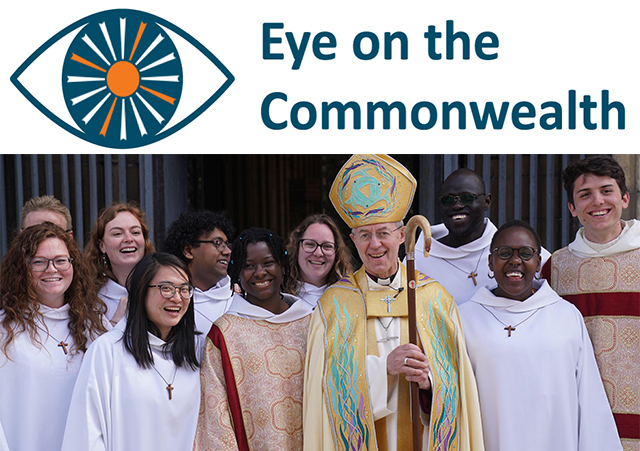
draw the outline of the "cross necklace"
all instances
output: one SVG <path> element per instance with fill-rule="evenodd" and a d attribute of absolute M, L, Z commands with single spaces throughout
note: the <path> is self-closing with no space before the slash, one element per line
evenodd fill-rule
<path fill-rule="evenodd" d="M 474 286 L 477 286 L 477 282 L 476 278 L 478 275 L 477 271 L 481 260 L 484 253 L 484 248 L 480 253 L 475 269 L 469 272 L 469 275 L 466 277 L 472 279 Z M 444 261 L 448 263 L 455 268 L 462 272 L 466 274 L 468 272 L 467 271 L 457 266 L 452 263 L 447 259 L 443 258 Z"/>
<path fill-rule="evenodd" d="M 538 308 L 531 314 L 523 320 L 518 323 L 514 326 L 508 325 L 502 321 L 490 310 L 482 304 L 480 304 L 483 308 L 489 312 L 496 320 L 505 326 L 504 330 L 508 331 L 508 337 L 511 337 L 511 333 L 516 330 L 516 327 L 520 325 L 532 317 L 541 307 Z"/>
<path fill-rule="evenodd" d="M 172 392 L 174 389 L 173 384 L 175 380 L 177 372 L 177 365 L 176 368 L 175 367 L 173 378 L 170 383 L 166 380 L 155 366 L 153 363 L 152 367 L 160 377 L 161 377 L 165 384 L 167 384 L 166 389 L 168 393 L 169 400 L 172 400 Z"/>
<path fill-rule="evenodd" d="M 52 335 L 48 330 L 43 328 L 38 325 L 37 327 L 44 332 L 55 341 L 57 342 L 57 346 L 62 348 L 63 351 L 65 355 L 68 355 L 68 348 L 67 348 L 69 345 L 68 340 L 71 335 L 70 331 L 64 340 L 59 340 Z"/>
<path fill-rule="evenodd" d="M 386 332 L 388 332 L 389 328 L 390 327 L 392 323 L 394 318 L 392 316 L 390 319 L 389 323 L 385 326 L 381 318 L 377 317 L 378 320 L 381 325 L 385 331 Z M 377 340 L 378 343 L 382 342 L 386 342 L 400 338 L 397 336 L 387 336 L 387 337 Z"/>

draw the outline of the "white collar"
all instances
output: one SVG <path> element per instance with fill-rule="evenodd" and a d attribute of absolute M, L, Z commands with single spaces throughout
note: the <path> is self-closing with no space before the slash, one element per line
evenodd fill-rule
<path fill-rule="evenodd" d="M 232 302 L 226 314 L 229 314 L 253 320 L 263 320 L 269 322 L 278 324 L 291 322 L 301 318 L 311 313 L 311 308 L 304 302 L 298 302 L 299 298 L 289 294 L 282 294 L 286 302 L 291 305 L 285 312 L 279 314 L 275 314 L 266 309 L 248 302 L 245 298 L 235 292 L 232 298 Z"/>
<path fill-rule="evenodd" d="M 575 240 L 568 245 L 569 250 L 580 258 L 587 258 L 613 256 L 640 248 L 640 221 L 633 219 L 625 222 L 625 226 L 619 236 L 613 240 L 611 246 L 597 250 L 590 246 L 587 240 L 584 236 L 584 227 L 577 231 Z"/>
<path fill-rule="evenodd" d="M 449 231 L 444 224 L 437 224 L 432 227 L 432 243 L 430 255 L 444 259 L 457 259 L 466 257 L 476 252 L 481 251 L 490 246 L 491 240 L 494 234 L 497 230 L 496 226 L 487 218 L 484 219 L 485 227 L 482 236 L 471 242 L 456 248 L 445 245 L 438 240 L 448 235 Z M 416 244 L 416 251 L 422 252 L 424 240 L 422 234 L 419 241 L 420 245 Z"/>
<path fill-rule="evenodd" d="M 548 284 L 546 280 L 541 281 L 534 281 L 533 286 L 537 291 L 524 301 L 520 301 L 497 296 L 490 291 L 487 287 L 480 287 L 469 301 L 483 305 L 492 307 L 514 313 L 526 312 L 533 310 L 555 303 L 562 299 Z"/>

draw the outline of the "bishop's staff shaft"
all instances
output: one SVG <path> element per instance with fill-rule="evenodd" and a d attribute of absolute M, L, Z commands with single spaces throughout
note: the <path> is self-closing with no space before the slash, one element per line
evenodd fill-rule
<path fill-rule="evenodd" d="M 416 288 L 415 273 L 415 233 L 418 226 L 422 229 L 424 237 L 424 254 L 426 258 L 429 254 L 431 243 L 431 231 L 429 221 L 423 216 L 417 215 L 410 218 L 406 226 L 405 233 L 406 238 L 405 244 L 407 267 L 408 289 L 408 313 L 409 335 L 409 342 L 418 346 L 416 315 L 415 288 Z M 413 451 L 420 451 L 422 447 L 421 425 L 419 399 L 419 388 L 416 382 L 410 383 L 411 405 L 411 417 L 413 436 Z"/>

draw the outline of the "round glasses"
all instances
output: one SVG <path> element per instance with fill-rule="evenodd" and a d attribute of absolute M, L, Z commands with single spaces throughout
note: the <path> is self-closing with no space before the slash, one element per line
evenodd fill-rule
<path fill-rule="evenodd" d="M 527 261 L 531 259 L 535 254 L 537 250 L 533 248 L 528 246 L 524 246 L 519 248 L 512 248 L 506 245 L 498 248 L 494 248 L 492 252 L 497 252 L 498 257 L 504 260 L 509 260 L 513 255 L 516 250 L 519 257 L 522 261 Z"/>
<path fill-rule="evenodd" d="M 168 299 L 172 298 L 175 294 L 176 290 L 178 290 L 181 297 L 186 300 L 191 298 L 194 291 L 194 287 L 188 284 L 186 284 L 179 286 L 175 286 L 171 284 L 167 283 L 162 283 L 160 284 L 150 285 L 147 287 L 157 287 L 159 290 L 162 297 Z"/>
<path fill-rule="evenodd" d="M 228 242 L 221 239 L 217 239 L 213 240 L 198 240 L 193 242 L 196 243 L 209 243 L 216 247 L 217 250 L 221 252 L 223 251 L 225 246 L 231 250 L 231 243 Z"/>
<path fill-rule="evenodd" d="M 459 200 L 462 204 L 467 205 L 471 205 L 475 201 L 478 196 L 484 195 L 484 193 L 480 194 L 468 193 L 462 193 L 461 195 L 457 196 L 450 195 L 442 196 L 438 199 L 444 207 L 450 207 L 454 205 Z"/>
<path fill-rule="evenodd" d="M 29 260 L 29 264 L 32 270 L 36 272 L 42 272 L 46 271 L 51 263 L 55 269 L 59 271 L 63 271 L 68 270 L 71 266 L 73 258 L 69 257 L 62 257 L 56 257 L 52 259 L 49 259 L 41 257 L 36 257 Z"/>
<path fill-rule="evenodd" d="M 319 243 L 314 240 L 310 239 L 302 239 L 300 243 L 303 250 L 310 254 L 314 253 L 319 246 L 324 255 L 330 256 L 335 254 L 336 250 L 336 244 L 329 242 Z"/>

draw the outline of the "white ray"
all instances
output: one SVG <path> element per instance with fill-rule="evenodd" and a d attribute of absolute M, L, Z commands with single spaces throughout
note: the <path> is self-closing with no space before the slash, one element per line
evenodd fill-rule
<path fill-rule="evenodd" d="M 133 97 L 129 97 L 132 108 L 141 134 L 141 137 L 147 134 L 146 130 L 137 110 L 135 104 L 133 100 Z"/>
<path fill-rule="evenodd" d="M 168 55 L 141 69 L 140 68 L 140 72 L 142 72 L 149 69 L 165 63 L 167 62 L 175 59 L 175 56 L 173 52 Z"/>
<path fill-rule="evenodd" d="M 123 61 L 125 58 L 125 40 L 126 22 L 126 18 L 120 18 L 120 25 L 121 53 L 121 57 Z"/>
<path fill-rule="evenodd" d="M 158 122 L 161 125 L 164 120 L 164 119 L 137 91 L 136 94 L 137 96 L 144 105 L 151 113 Z"/>
<path fill-rule="evenodd" d="M 82 40 L 98 55 L 106 64 L 110 66 L 111 64 L 101 52 L 93 42 L 89 36 L 85 34 Z"/>
<path fill-rule="evenodd" d="M 82 119 L 85 124 L 86 125 L 92 118 L 100 108 L 106 101 L 111 95 L 111 93 L 108 93 L 88 114 Z"/>
<path fill-rule="evenodd" d="M 126 140 L 127 138 L 126 123 L 126 114 L 125 107 L 126 101 L 123 97 L 122 101 L 121 116 L 121 127 L 120 140 Z"/>
<path fill-rule="evenodd" d="M 94 77 L 74 76 L 67 76 L 68 78 L 67 82 L 69 83 L 80 82 L 84 82 L 105 81 L 105 77 Z"/>
<path fill-rule="evenodd" d="M 140 58 L 136 61 L 135 65 L 138 66 L 145 57 L 165 38 L 163 36 L 159 34 L 149 47 L 147 48 Z"/>
<path fill-rule="evenodd" d="M 153 81 L 174 82 L 179 82 L 179 77 L 180 76 L 177 75 L 173 76 L 161 76 L 145 77 L 141 77 L 141 80 L 146 81 Z"/>
<path fill-rule="evenodd" d="M 114 61 L 117 61 L 110 37 L 105 23 L 103 22 L 99 24 L 99 25 L 104 36 L 106 42 L 108 46 Z"/>
<path fill-rule="evenodd" d="M 106 89 L 108 88 L 106 86 L 102 86 L 102 87 L 86 93 L 75 98 L 71 99 L 72 105 L 76 105 L 76 104 L 81 102 Z"/>

